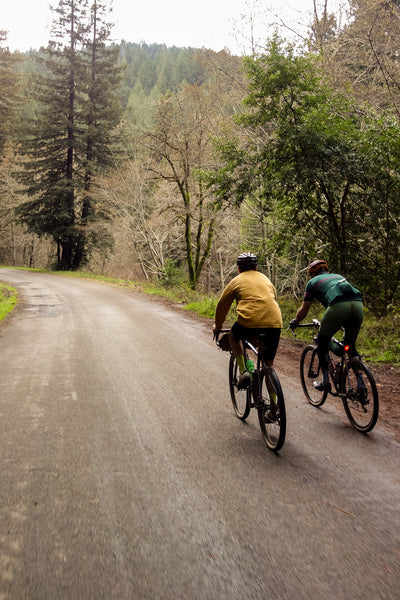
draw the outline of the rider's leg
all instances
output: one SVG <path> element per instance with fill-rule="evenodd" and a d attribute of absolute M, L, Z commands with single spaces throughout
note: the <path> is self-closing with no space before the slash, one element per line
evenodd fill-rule
<path fill-rule="evenodd" d="M 240 375 L 237 384 L 239 389 L 243 389 L 249 386 L 251 382 L 251 378 L 250 374 L 246 369 L 243 344 L 240 338 L 240 333 L 241 329 L 240 325 L 236 322 L 232 327 L 229 336 L 230 343 L 232 352 L 236 359 L 239 369 Z"/>
<path fill-rule="evenodd" d="M 329 378 L 328 363 L 328 347 L 329 341 L 331 336 L 327 338 L 319 333 L 317 339 L 317 353 L 322 373 L 322 381 L 315 386 L 319 389 L 320 387 L 322 391 L 330 386 Z"/>
<path fill-rule="evenodd" d="M 338 303 L 328 307 L 322 316 L 320 330 L 317 339 L 317 352 L 322 372 L 322 382 L 314 385 L 322 391 L 330 388 L 328 365 L 328 348 L 330 339 L 341 327 L 343 322 L 343 318 L 341 306 L 342 303 Z"/>
<path fill-rule="evenodd" d="M 274 359 L 278 348 L 280 338 L 281 330 L 277 328 L 266 328 L 259 331 L 266 337 L 264 337 L 259 350 L 260 351 L 263 363 L 268 367 L 272 368 L 274 363 Z M 277 398 L 276 391 L 270 383 L 269 378 L 266 378 L 267 387 L 269 395 L 271 400 L 276 403 Z"/>
<path fill-rule="evenodd" d="M 345 332 L 344 339 L 344 343 L 349 345 L 349 352 L 350 356 L 360 358 L 359 354 L 356 348 L 356 342 L 363 320 L 363 304 L 359 301 L 348 302 L 349 308 L 349 315 L 344 324 Z M 363 388 L 364 384 L 362 372 L 356 371 L 357 385 L 358 388 Z"/>
<path fill-rule="evenodd" d="M 363 304 L 359 301 L 350 301 L 346 303 L 348 307 L 348 314 L 343 322 L 343 325 L 345 330 L 344 339 L 344 343 L 350 345 L 349 352 L 351 357 L 359 357 L 359 354 L 356 348 L 356 342 L 363 320 Z"/>
<path fill-rule="evenodd" d="M 231 331 L 229 335 L 229 339 L 232 352 L 236 359 L 237 363 L 239 367 L 240 373 L 244 372 L 246 368 L 245 366 L 244 351 L 243 345 L 241 339 L 236 339 Z"/>
<path fill-rule="evenodd" d="M 266 383 L 270 399 L 276 404 L 277 398 L 276 392 L 270 383 L 269 379 L 267 377 L 266 379 Z M 268 367 L 273 367 L 273 360 L 263 360 L 264 364 Z"/>

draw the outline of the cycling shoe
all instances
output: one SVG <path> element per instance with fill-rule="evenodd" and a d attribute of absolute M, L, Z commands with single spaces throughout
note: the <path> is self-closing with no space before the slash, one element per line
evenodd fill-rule
<path fill-rule="evenodd" d="M 330 382 L 323 382 L 324 381 L 317 383 L 318 382 L 314 382 L 314 387 L 317 391 L 324 392 L 330 392 L 331 390 L 331 386 Z"/>
<path fill-rule="evenodd" d="M 251 383 L 251 379 L 250 374 L 246 369 L 239 377 L 237 385 L 238 390 L 246 389 Z"/>

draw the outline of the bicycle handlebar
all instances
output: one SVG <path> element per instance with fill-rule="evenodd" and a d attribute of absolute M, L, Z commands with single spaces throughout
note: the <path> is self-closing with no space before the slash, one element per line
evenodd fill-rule
<path fill-rule="evenodd" d="M 317 319 L 313 319 L 312 322 L 308 323 L 304 323 L 298 324 L 293 327 L 289 323 L 288 330 L 290 329 L 291 330 L 294 337 L 296 337 L 295 329 L 298 328 L 313 327 L 317 329 L 321 328 L 320 327 L 320 321 Z"/>
<path fill-rule="evenodd" d="M 317 319 L 313 319 L 311 323 L 298 324 L 296 327 L 312 327 L 319 328 L 320 326 L 320 321 Z"/>
<path fill-rule="evenodd" d="M 222 329 L 220 330 L 214 330 L 213 334 L 213 338 L 216 342 L 217 344 L 220 335 L 224 333 L 226 333 L 230 331 L 230 329 Z"/>

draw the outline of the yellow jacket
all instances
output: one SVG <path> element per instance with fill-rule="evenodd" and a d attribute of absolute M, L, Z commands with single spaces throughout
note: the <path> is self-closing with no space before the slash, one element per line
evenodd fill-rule
<path fill-rule="evenodd" d="M 250 270 L 241 273 L 230 282 L 223 291 L 216 308 L 215 317 L 216 328 L 221 330 L 233 300 L 237 300 L 237 320 L 243 327 L 254 328 L 262 327 L 269 328 L 282 328 L 283 325 L 281 311 L 277 302 L 276 290 L 271 281 L 264 275 L 258 271 Z"/>

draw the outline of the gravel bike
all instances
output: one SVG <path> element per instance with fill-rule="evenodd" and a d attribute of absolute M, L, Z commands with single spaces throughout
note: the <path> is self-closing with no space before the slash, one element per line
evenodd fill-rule
<path fill-rule="evenodd" d="M 282 448 L 286 433 L 286 414 L 284 398 L 279 379 L 274 369 L 266 365 L 261 358 L 261 353 L 264 343 L 263 334 L 258 335 L 258 350 L 249 340 L 242 340 L 244 348 L 246 367 L 251 376 L 251 384 L 242 390 L 238 386 L 240 372 L 235 358 L 230 349 L 228 337 L 230 330 L 224 329 L 214 335 L 218 348 L 230 352 L 229 371 L 229 386 L 232 403 L 236 415 L 242 422 L 246 420 L 252 407 L 257 410 L 259 423 L 263 438 L 268 448 L 273 451 L 277 452 Z M 252 355 L 255 359 L 256 365 L 252 359 Z"/>
<path fill-rule="evenodd" d="M 357 357 L 349 357 L 349 346 L 333 337 L 329 341 L 328 367 L 331 384 L 330 390 L 319 391 L 313 386 L 322 375 L 318 356 L 316 343 L 307 345 L 302 352 L 300 363 L 300 375 L 303 390 L 308 401 L 314 406 L 319 407 L 323 405 L 327 398 L 328 394 L 338 397 L 342 400 L 345 412 L 352 426 L 359 431 L 366 433 L 372 430 L 378 420 L 379 402 L 377 389 L 373 375 L 366 365 Z M 299 324 L 295 327 L 311 327 L 319 331 L 320 323 L 316 318 L 310 323 Z M 317 342 L 317 335 L 314 335 L 314 342 Z M 292 334 L 296 335 L 292 328 Z"/>

